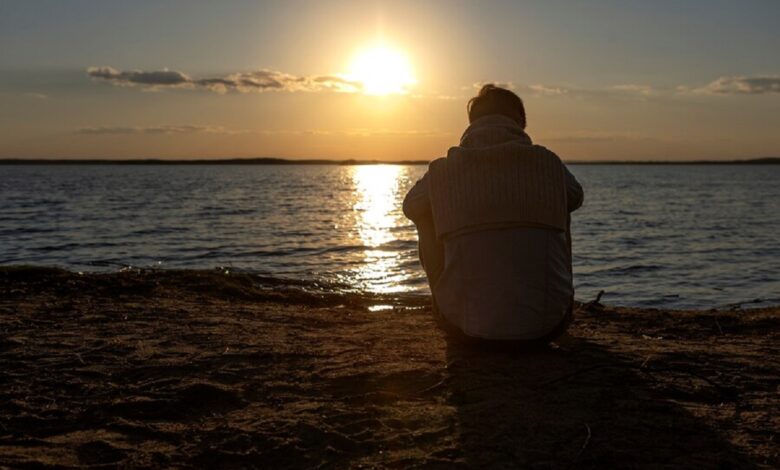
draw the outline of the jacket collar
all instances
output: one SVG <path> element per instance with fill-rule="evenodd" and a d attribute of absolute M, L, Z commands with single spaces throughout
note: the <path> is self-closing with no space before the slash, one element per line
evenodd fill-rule
<path fill-rule="evenodd" d="M 527 135 L 517 122 L 510 118 L 499 114 L 492 114 L 481 117 L 476 120 L 466 129 L 461 138 L 460 142 L 460 146 L 465 147 L 481 147 L 490 146 L 513 141 L 528 145 L 532 144 L 531 138 Z"/>

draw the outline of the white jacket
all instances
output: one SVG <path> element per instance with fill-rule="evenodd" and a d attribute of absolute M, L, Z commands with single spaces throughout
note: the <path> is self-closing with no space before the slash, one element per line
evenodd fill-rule
<path fill-rule="evenodd" d="M 433 296 L 443 317 L 469 336 L 487 339 L 536 339 L 549 333 L 557 326 L 572 307 L 573 293 L 569 226 L 563 231 L 534 224 L 479 224 L 438 238 L 431 201 L 431 176 L 430 171 L 409 191 L 404 201 L 404 212 L 418 227 L 420 258 L 427 275 Z M 489 147 L 514 142 L 519 158 L 529 157 L 525 153 L 538 154 L 543 147 L 532 145 L 531 140 L 513 120 L 499 115 L 490 115 L 476 120 L 464 133 L 459 152 L 473 149 L 483 156 Z M 566 209 L 569 213 L 581 206 L 583 197 L 582 187 L 561 163 L 564 172 Z M 528 175 L 517 175 L 517 184 L 527 183 Z"/>

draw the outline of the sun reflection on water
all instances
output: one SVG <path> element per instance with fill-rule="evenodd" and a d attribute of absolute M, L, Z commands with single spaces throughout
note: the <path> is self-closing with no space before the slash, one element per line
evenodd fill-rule
<path fill-rule="evenodd" d="M 357 235 L 365 248 L 363 255 L 365 259 L 355 273 L 359 284 L 370 291 L 388 293 L 409 290 L 401 283 L 408 277 L 398 270 L 401 257 L 399 251 L 383 246 L 396 240 L 392 230 L 402 224 L 402 216 L 398 203 L 401 178 L 403 174 L 401 165 L 362 165 L 353 167 L 354 198 L 353 209 L 357 215 L 355 221 Z"/>

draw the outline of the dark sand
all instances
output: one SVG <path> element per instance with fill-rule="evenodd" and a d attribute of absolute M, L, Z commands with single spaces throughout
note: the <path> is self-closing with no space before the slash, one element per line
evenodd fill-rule
<path fill-rule="evenodd" d="M 233 468 L 384 467 L 442 467 L 484 465 L 495 467 L 780 467 L 777 432 L 780 427 L 779 309 L 687 312 L 581 305 L 569 338 L 556 348 L 530 353 L 483 352 L 450 343 L 434 325 L 424 299 L 303 292 L 299 287 L 253 276 L 185 271 L 78 275 L 58 270 L 0 268 L 0 467 L 90 466 L 96 468 L 152 466 Z M 396 310 L 369 312 L 373 304 L 396 304 Z"/>

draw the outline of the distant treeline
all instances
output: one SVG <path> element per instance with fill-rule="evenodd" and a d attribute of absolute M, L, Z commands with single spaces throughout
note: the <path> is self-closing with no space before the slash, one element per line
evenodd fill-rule
<path fill-rule="evenodd" d="M 419 165 L 428 164 L 428 160 L 409 160 L 397 161 L 363 160 L 301 159 L 289 159 L 264 157 L 262 158 L 239 158 L 217 159 L 85 159 L 0 159 L 0 164 L 26 164 L 89 165 L 97 164 L 102 165 L 191 165 L 195 164 L 202 165 L 355 165 L 388 164 Z"/>
<path fill-rule="evenodd" d="M 195 164 L 204 165 L 361 165 L 384 164 L 413 165 L 427 165 L 429 160 L 407 160 L 397 161 L 375 160 L 358 160 L 304 159 L 298 160 L 294 159 L 270 158 L 258 158 L 202 159 L 173 160 L 169 159 L 20 159 L 0 159 L 0 165 L 109 165 L 191 165 Z M 609 161 L 605 160 L 595 161 L 566 161 L 567 164 L 651 165 L 706 164 L 710 165 L 735 164 L 780 164 L 780 157 L 759 158 L 738 160 L 709 160 L 665 161 L 652 160 L 640 161 Z"/>

